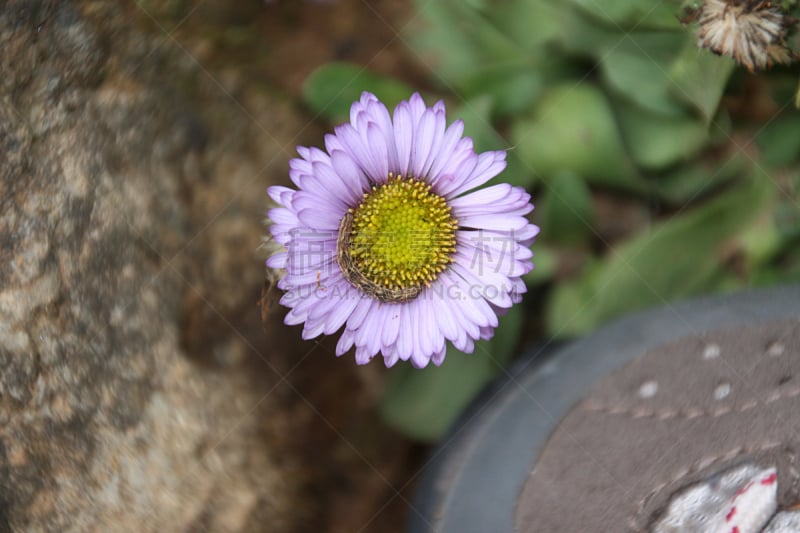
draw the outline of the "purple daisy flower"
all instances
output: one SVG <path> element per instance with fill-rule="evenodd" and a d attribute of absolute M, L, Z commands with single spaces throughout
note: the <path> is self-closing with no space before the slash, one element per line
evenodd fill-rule
<path fill-rule="evenodd" d="M 267 260 L 268 267 L 287 270 L 277 286 L 285 292 L 280 302 L 291 309 L 284 320 L 289 326 L 304 323 L 303 338 L 309 339 L 344 328 L 335 351 L 340 356 L 355 346 L 356 363 L 365 364 L 380 352 L 389 368 L 399 360 L 410 360 L 415 367 L 424 368 L 430 361 L 439 366 L 444 359 L 446 339 L 463 352 L 472 353 L 475 340 L 492 338 L 499 316 L 520 299 L 526 288 L 520 277 L 533 268 L 529 246 L 539 230 L 524 217 L 533 209 L 528 192 L 504 183 L 472 191 L 497 175 L 507 166 L 503 150 L 476 154 L 471 139 L 463 136 L 463 124 L 459 119 L 447 127 L 444 102 L 427 107 L 418 93 L 399 104 L 392 115 L 374 95 L 365 92 L 351 107 L 350 120 L 325 137 L 325 149 L 298 147 L 299 158 L 290 161 L 290 177 L 298 190 L 280 186 L 269 187 L 268 195 L 282 207 L 269 210 L 271 236 L 286 249 Z"/>

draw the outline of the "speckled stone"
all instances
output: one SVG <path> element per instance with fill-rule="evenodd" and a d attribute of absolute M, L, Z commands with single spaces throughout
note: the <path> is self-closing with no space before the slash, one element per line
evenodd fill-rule
<path fill-rule="evenodd" d="M 250 531 L 267 522 L 273 530 L 286 530 L 298 510 L 291 507 L 301 478 L 287 473 L 292 463 L 264 436 L 286 428 L 280 413 L 268 418 L 278 377 L 275 371 L 259 383 L 238 362 L 252 349 L 273 368 L 281 346 L 253 346 L 247 334 L 232 333 L 217 343 L 185 336 L 191 312 L 219 313 L 223 321 L 246 303 L 258 328 L 257 294 L 247 294 L 263 277 L 257 252 L 265 207 L 263 174 L 284 160 L 288 134 L 278 128 L 265 132 L 241 117 L 239 105 L 218 91 L 196 62 L 162 34 L 142 31 L 137 3 L 10 0 L 0 10 L 0 390 L 0 531 Z M 258 123 L 292 124 L 293 116 L 277 117 L 255 110 Z M 264 155 L 255 157 L 243 152 L 248 134 Z M 206 366 L 204 349 L 217 355 L 217 368 Z M 197 106 L 202 90 L 216 96 Z"/>

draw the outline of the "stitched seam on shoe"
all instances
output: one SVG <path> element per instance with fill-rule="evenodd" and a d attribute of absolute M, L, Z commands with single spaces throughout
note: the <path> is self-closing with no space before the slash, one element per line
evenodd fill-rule
<path fill-rule="evenodd" d="M 783 391 L 775 391 L 761 401 L 751 400 L 735 408 L 731 407 L 721 407 L 713 409 L 704 410 L 692 408 L 678 409 L 651 409 L 639 407 L 610 406 L 588 402 L 581 406 L 582 410 L 590 412 L 626 416 L 634 419 L 653 418 L 661 420 L 676 419 L 691 419 L 703 417 L 718 417 L 733 413 L 741 413 L 762 406 L 768 405 L 779 400 L 795 398 L 800 395 L 800 386 Z"/>

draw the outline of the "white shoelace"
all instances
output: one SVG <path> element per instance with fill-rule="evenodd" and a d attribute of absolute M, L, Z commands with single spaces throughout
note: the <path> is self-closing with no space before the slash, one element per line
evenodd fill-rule
<path fill-rule="evenodd" d="M 672 498 L 664 515 L 652 528 L 652 533 L 800 533 L 800 511 L 784 511 L 777 514 L 777 471 L 775 467 L 762 468 L 751 464 L 745 464 L 730 469 L 680 491 Z"/>

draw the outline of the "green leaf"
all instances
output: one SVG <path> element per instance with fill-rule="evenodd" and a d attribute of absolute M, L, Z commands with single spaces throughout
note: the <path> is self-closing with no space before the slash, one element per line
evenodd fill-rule
<path fill-rule="evenodd" d="M 645 111 L 620 99 L 616 106 L 619 126 L 631 157 L 639 166 L 649 169 L 660 169 L 687 159 L 700 151 L 708 138 L 707 128 L 703 122 L 686 114 L 676 115 L 666 115 Z"/>
<path fill-rule="evenodd" d="M 539 203 L 541 226 L 547 229 L 546 238 L 550 242 L 568 246 L 583 246 L 587 245 L 592 236 L 593 208 L 591 193 L 583 180 L 578 176 L 569 172 L 561 172 L 549 181 L 544 191 L 544 196 Z"/>
<path fill-rule="evenodd" d="M 491 125 L 491 112 L 495 100 L 487 94 L 477 98 L 466 101 L 454 109 L 451 116 L 460 118 L 464 121 L 465 135 L 472 138 L 476 152 L 495 150 L 505 150 L 509 148 L 508 144 Z M 496 179 L 514 185 L 525 187 L 531 187 L 535 181 L 535 175 L 521 163 L 515 151 L 509 150 L 507 154 L 507 166 L 503 173 Z"/>
<path fill-rule="evenodd" d="M 741 174 L 749 160 L 737 153 L 723 161 L 716 159 L 701 159 L 686 166 L 680 166 L 657 177 L 654 183 L 655 193 L 669 204 L 682 207 L 688 202 L 693 202 L 702 198 L 712 192 L 723 184 L 728 182 Z"/>
<path fill-rule="evenodd" d="M 534 269 L 524 276 L 524 280 L 528 286 L 533 286 L 544 283 L 553 278 L 557 271 L 558 263 L 558 253 L 552 248 L 541 241 L 537 241 L 533 247 L 534 256 L 533 260 L 534 264 Z"/>
<path fill-rule="evenodd" d="M 476 152 L 501 149 L 507 145 L 491 124 L 491 111 L 494 104 L 494 98 L 489 95 L 483 95 L 476 98 L 464 101 L 453 109 L 453 116 L 461 119 L 464 123 L 464 135 L 472 138 Z"/>
<path fill-rule="evenodd" d="M 736 239 L 736 247 L 744 257 L 747 268 L 752 269 L 767 265 L 770 260 L 777 255 L 780 250 L 782 242 L 780 233 L 774 222 L 773 214 L 770 210 L 764 212 L 739 234 Z"/>
<path fill-rule="evenodd" d="M 699 113 L 706 125 L 710 123 L 714 117 L 727 82 L 736 66 L 733 60 L 711 54 L 698 48 L 694 39 L 687 39 L 680 54 L 671 65 L 668 76 L 671 81 L 669 89 L 671 94 L 677 99 L 688 104 Z"/>
<path fill-rule="evenodd" d="M 603 75 L 609 86 L 617 93 L 647 110 L 663 114 L 682 114 L 684 110 L 683 103 L 672 97 L 671 88 L 674 83 L 669 71 L 678 51 L 682 48 L 688 36 L 684 33 L 655 33 L 634 33 L 620 37 L 620 41 L 612 47 L 600 58 Z"/>
<path fill-rule="evenodd" d="M 585 55 L 599 61 L 623 39 L 626 34 L 621 33 L 618 29 L 599 24 L 587 14 L 573 5 L 569 5 L 570 9 L 563 9 L 560 19 L 559 45 L 570 54 Z"/>
<path fill-rule="evenodd" d="M 603 93 L 590 84 L 559 85 L 543 95 L 533 115 L 516 121 L 512 129 L 512 139 L 519 153 L 521 161 L 540 177 L 552 177 L 562 171 L 571 171 L 583 177 L 590 183 L 634 191 L 642 191 L 646 186 L 638 177 L 624 150 L 611 109 Z"/>
<path fill-rule="evenodd" d="M 464 81 L 471 78 L 486 65 L 492 65 L 505 62 L 518 63 L 526 60 L 526 54 L 500 29 L 496 27 L 481 11 L 461 0 L 438 0 L 433 2 L 425 0 L 417 0 L 417 22 L 412 21 L 409 37 L 410 44 L 432 70 L 436 81 L 447 87 L 454 85 L 461 87 Z"/>
<path fill-rule="evenodd" d="M 794 102 L 795 108 L 800 109 L 800 83 L 798 83 L 798 87 L 795 94 L 795 98 Z"/>
<path fill-rule="evenodd" d="M 800 209 L 798 209 L 797 200 L 794 198 L 784 198 L 776 207 L 774 215 L 776 228 L 779 232 L 783 240 L 788 241 L 792 241 L 800 238 Z"/>
<path fill-rule="evenodd" d="M 542 89 L 542 78 L 535 69 L 528 65 L 495 65 L 487 66 L 478 71 L 463 84 L 463 93 L 469 97 L 476 98 L 487 95 L 491 97 L 493 102 L 492 115 L 497 116 L 503 116 L 523 111 L 530 107 Z"/>
<path fill-rule="evenodd" d="M 773 286 L 781 284 L 793 284 L 800 283 L 800 255 L 796 255 L 789 260 L 784 262 L 785 264 L 778 266 L 776 265 L 761 269 L 755 272 L 753 276 L 752 285 L 758 287 Z"/>
<path fill-rule="evenodd" d="M 599 21 L 621 31 L 628 30 L 634 30 L 657 29 L 661 30 L 676 29 L 682 29 L 676 16 L 677 8 L 675 4 L 667 2 L 654 3 L 650 0 L 571 0 Z"/>
<path fill-rule="evenodd" d="M 472 8 L 476 10 L 482 10 L 487 8 L 486 4 L 487 0 L 464 0 L 464 2 Z"/>
<path fill-rule="evenodd" d="M 795 112 L 782 115 L 765 125 L 757 134 L 757 142 L 762 154 L 762 158 L 766 163 L 776 166 L 785 166 L 797 161 L 800 157 L 800 114 Z"/>
<path fill-rule="evenodd" d="M 652 112 L 671 115 L 685 115 L 687 109 L 699 115 L 707 126 L 712 121 L 727 82 L 734 67 L 734 63 L 697 49 L 696 43 L 689 33 L 684 31 L 675 33 L 668 32 L 632 33 L 623 37 L 598 56 L 605 80 L 616 93 Z"/>
<path fill-rule="evenodd" d="M 561 21 L 565 14 L 565 3 L 548 0 L 508 0 L 501 2 L 495 2 L 487 15 L 492 24 L 506 35 L 522 49 L 533 55 L 536 60 L 542 59 L 545 53 L 544 46 L 560 37 Z"/>
<path fill-rule="evenodd" d="M 310 74 L 303 85 L 303 99 L 310 109 L 332 122 L 339 122 L 349 117 L 349 110 L 352 103 L 360 98 L 362 91 L 373 92 L 390 110 L 400 102 L 408 97 L 415 91 L 402 83 L 374 73 L 359 65 L 342 62 L 336 62 L 323 65 Z"/>
<path fill-rule="evenodd" d="M 411 438 L 426 441 L 434 441 L 441 438 L 470 402 L 480 391 L 508 362 L 515 352 L 522 321 L 522 312 L 520 306 L 515 306 L 502 318 L 493 340 L 476 342 L 475 352 L 469 356 L 448 345 L 446 357 L 441 367 L 430 366 L 422 370 L 414 369 L 408 364 L 402 364 L 393 370 L 389 384 L 378 411 L 386 423 Z"/>
<path fill-rule="evenodd" d="M 547 334 L 553 338 L 567 338 L 587 334 L 599 325 L 595 309 L 597 305 L 594 301 L 595 295 L 590 293 L 590 287 L 593 279 L 597 277 L 600 267 L 595 264 L 587 266 L 584 270 L 584 275 L 580 282 L 555 284 L 546 308 L 546 318 Z"/>
<path fill-rule="evenodd" d="M 547 309 L 548 328 L 551 334 L 561 336 L 584 334 L 610 319 L 635 310 L 718 289 L 721 278 L 730 280 L 730 276 L 724 276 L 725 245 L 771 207 L 776 193 L 769 176 L 756 174 L 740 186 L 697 209 L 661 223 L 648 232 L 637 237 L 591 268 L 577 281 L 556 286 Z"/>

